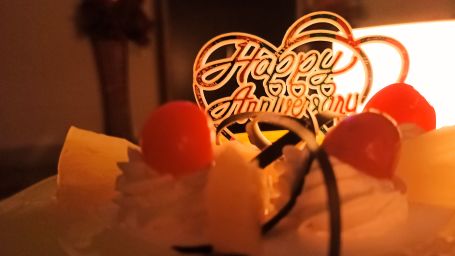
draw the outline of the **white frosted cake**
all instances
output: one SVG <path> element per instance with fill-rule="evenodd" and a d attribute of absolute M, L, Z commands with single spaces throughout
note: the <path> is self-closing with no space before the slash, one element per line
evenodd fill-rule
<path fill-rule="evenodd" d="M 327 12 L 318 12 L 303 17 L 290 27 L 279 47 L 256 36 L 243 33 L 228 33 L 210 40 L 199 52 L 194 65 L 193 87 L 197 104 L 185 101 L 169 102 L 152 112 L 140 134 L 140 146 L 121 139 L 73 127 L 69 130 L 60 155 L 57 175 L 32 186 L 0 203 L 0 256 L 126 256 L 204 255 L 299 256 L 354 256 L 455 255 L 455 126 L 436 129 L 435 109 L 413 87 L 404 83 L 409 67 L 409 58 L 403 45 L 391 38 L 380 36 L 367 36 L 355 40 L 349 25 L 341 16 Z M 402 59 L 401 71 L 396 83 L 383 88 L 366 103 L 372 80 L 370 61 L 360 46 L 369 42 L 389 44 L 397 49 Z M 343 96 L 336 89 L 343 86 L 335 83 L 334 77 L 356 67 L 363 68 L 365 73 L 361 86 Z M 316 41 L 342 44 L 346 52 L 332 49 L 300 51 Z M 273 127 L 272 131 L 262 132 L 263 122 Z M 235 133 L 235 126 L 241 127 L 247 136 Z M 339 62 L 343 55 L 348 61 Z M 314 24 L 324 25 L 315 29 Z"/>
<path fill-rule="evenodd" d="M 1 255 L 183 255 L 196 251 L 203 255 L 217 252 L 221 255 L 328 255 L 331 228 L 324 175 L 316 160 L 306 172 L 303 186 L 291 210 L 266 232 L 261 228 L 290 200 L 294 185 L 314 148 L 322 148 L 327 151 L 335 175 L 339 198 L 341 222 L 341 255 L 451 255 L 455 253 L 452 242 L 455 233 L 453 176 L 455 147 L 450 144 L 455 138 L 455 126 L 427 131 L 415 125 L 401 125 L 401 132 L 389 118 L 375 112 L 366 112 L 347 117 L 328 133 L 320 146 L 306 137 L 307 145 L 287 145 L 282 150 L 283 155 L 265 168 L 260 168 L 257 161 L 251 161 L 262 151 L 253 145 L 234 141 L 212 144 L 214 132 L 207 123 L 204 113 L 191 103 L 175 102 L 158 109 L 148 122 L 155 127 L 150 136 L 144 131 L 141 147 L 121 139 L 102 135 L 72 127 L 69 131 L 61 154 L 58 175 L 47 179 L 5 200 L 0 203 L 0 227 Z M 172 122 L 177 129 L 171 132 L 175 136 L 185 138 L 194 131 L 188 126 L 190 121 L 206 127 L 206 134 L 195 134 L 196 141 L 165 149 L 163 145 L 175 139 L 162 138 L 156 129 L 158 119 L 166 117 L 172 120 L 173 112 L 179 114 L 189 108 L 187 120 Z M 155 156 L 146 160 L 147 154 L 160 155 L 162 160 L 170 151 L 173 155 L 169 159 L 180 162 L 158 171 L 151 166 L 161 165 Z M 376 150 L 384 150 L 383 146 L 387 146 L 392 155 Z M 156 152 L 155 144 L 163 148 L 162 152 Z M 394 150 L 392 145 L 401 145 L 401 150 Z M 372 141 L 361 141 L 368 137 Z M 194 161 L 187 165 L 183 161 Z"/>

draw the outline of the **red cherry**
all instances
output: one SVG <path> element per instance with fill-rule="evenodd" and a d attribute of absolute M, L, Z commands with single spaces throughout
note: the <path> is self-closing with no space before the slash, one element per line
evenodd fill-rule
<path fill-rule="evenodd" d="M 161 173 L 169 173 L 175 176 L 180 176 L 194 172 L 210 165 L 213 157 L 210 125 L 207 117 L 203 111 L 196 105 L 190 102 L 182 101 L 176 101 L 165 104 L 151 113 L 144 126 L 141 138 L 141 146 L 145 161 L 154 169 Z"/>
<path fill-rule="evenodd" d="M 395 119 L 398 124 L 409 123 L 415 123 L 427 131 L 435 129 L 436 125 L 436 115 L 434 109 L 421 94 L 410 85 L 403 83 L 396 83 L 383 88 L 370 99 L 365 106 L 364 110 L 372 109 L 376 109 L 389 115 Z"/>
<path fill-rule="evenodd" d="M 377 178 L 392 178 L 398 160 L 400 147 L 400 135 L 398 129 L 392 121 L 381 114 L 372 112 L 364 112 L 359 114 L 347 117 L 328 133 L 322 145 L 325 150 L 330 154 L 358 169 L 358 170 Z"/>

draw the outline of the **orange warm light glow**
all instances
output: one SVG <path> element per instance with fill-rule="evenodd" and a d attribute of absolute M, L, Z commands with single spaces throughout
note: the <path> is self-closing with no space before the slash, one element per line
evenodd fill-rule
<path fill-rule="evenodd" d="M 455 20 L 452 21 L 446 21 L 415 23 L 354 29 L 353 33 L 356 38 L 367 35 L 376 34 L 388 36 L 396 39 L 404 45 L 409 53 L 410 63 L 409 71 L 406 82 L 411 85 L 423 95 L 432 104 L 435 109 L 437 117 L 437 128 L 450 125 L 455 125 L 455 100 L 452 93 L 455 83 L 451 76 L 455 73 L 455 48 L 452 46 L 455 45 Z M 394 82 L 400 71 L 401 60 L 394 49 L 390 47 L 384 47 L 384 44 L 367 44 L 362 47 L 368 56 L 371 62 L 373 70 L 373 83 L 369 97 L 385 86 Z M 356 82 L 358 77 L 362 77 L 364 72 L 360 67 L 353 70 L 345 75 L 336 78 L 337 84 L 351 84 Z M 343 90 L 341 86 L 337 89 Z M 334 48 L 339 47 L 335 45 Z"/>

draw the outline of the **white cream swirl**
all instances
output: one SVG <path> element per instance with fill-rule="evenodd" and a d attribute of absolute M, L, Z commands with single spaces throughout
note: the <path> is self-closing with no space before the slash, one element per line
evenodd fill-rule
<path fill-rule="evenodd" d="M 169 175 L 159 174 L 148 167 L 142 159 L 140 152 L 130 152 L 130 161 L 120 165 L 123 174 L 117 178 L 117 189 L 121 195 L 115 200 L 119 207 L 119 220 L 116 226 L 138 239 L 142 240 L 147 243 L 148 249 L 152 248 L 154 253 L 158 251 L 164 252 L 160 255 L 172 255 L 171 246 L 177 244 L 199 244 L 206 241 L 204 225 L 205 221 L 205 209 L 203 205 L 203 192 L 207 179 L 207 170 L 201 170 L 197 173 L 176 179 Z"/>
<path fill-rule="evenodd" d="M 386 237 L 401 225 L 405 224 L 408 216 L 408 205 L 406 197 L 396 186 L 394 181 L 374 178 L 359 171 L 353 167 L 331 156 L 331 161 L 336 176 L 340 196 L 342 224 L 342 241 L 343 252 L 349 255 L 357 255 L 353 252 L 362 247 L 371 247 L 371 241 L 385 241 L 392 242 Z M 301 239 L 315 248 L 327 248 L 327 242 L 330 234 L 329 215 L 327 208 L 327 200 L 325 183 L 318 163 L 315 161 L 305 180 L 305 185 L 289 218 L 298 223 L 297 231 Z M 289 173 L 283 179 L 289 183 L 290 177 L 298 165 L 302 163 L 305 156 L 303 152 L 294 148 L 285 148 L 284 152 L 285 160 Z"/>

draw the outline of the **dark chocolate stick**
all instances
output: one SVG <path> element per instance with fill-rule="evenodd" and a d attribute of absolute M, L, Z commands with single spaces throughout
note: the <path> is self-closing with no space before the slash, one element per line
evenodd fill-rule
<path fill-rule="evenodd" d="M 300 195 L 303 188 L 306 174 L 309 172 L 311 166 L 314 159 L 314 154 L 310 154 L 308 158 L 303 165 L 299 170 L 292 189 L 289 201 L 280 209 L 276 215 L 275 215 L 262 226 L 261 230 L 262 234 L 266 234 L 269 231 L 280 222 L 283 218 L 287 216 L 292 209 L 296 203 L 298 196 Z"/>
<path fill-rule="evenodd" d="M 320 148 L 316 153 L 316 157 L 318 161 L 321 168 L 326 186 L 326 189 L 328 197 L 328 205 L 330 217 L 329 216 L 330 226 L 330 233 L 329 256 L 336 256 L 340 255 L 341 241 L 341 222 L 340 201 L 337 183 L 333 168 L 331 164 L 328 156 L 324 149 Z"/>
<path fill-rule="evenodd" d="M 210 245 L 202 245 L 186 246 L 182 246 L 176 245 L 171 247 L 178 252 L 184 254 L 211 254 L 213 251 L 213 247 Z"/>
<path fill-rule="evenodd" d="M 173 249 L 178 252 L 184 254 L 202 254 L 214 256 L 247 256 L 246 254 L 236 253 L 224 253 L 214 252 L 213 246 L 209 245 L 199 245 L 197 246 L 173 246 Z"/>

